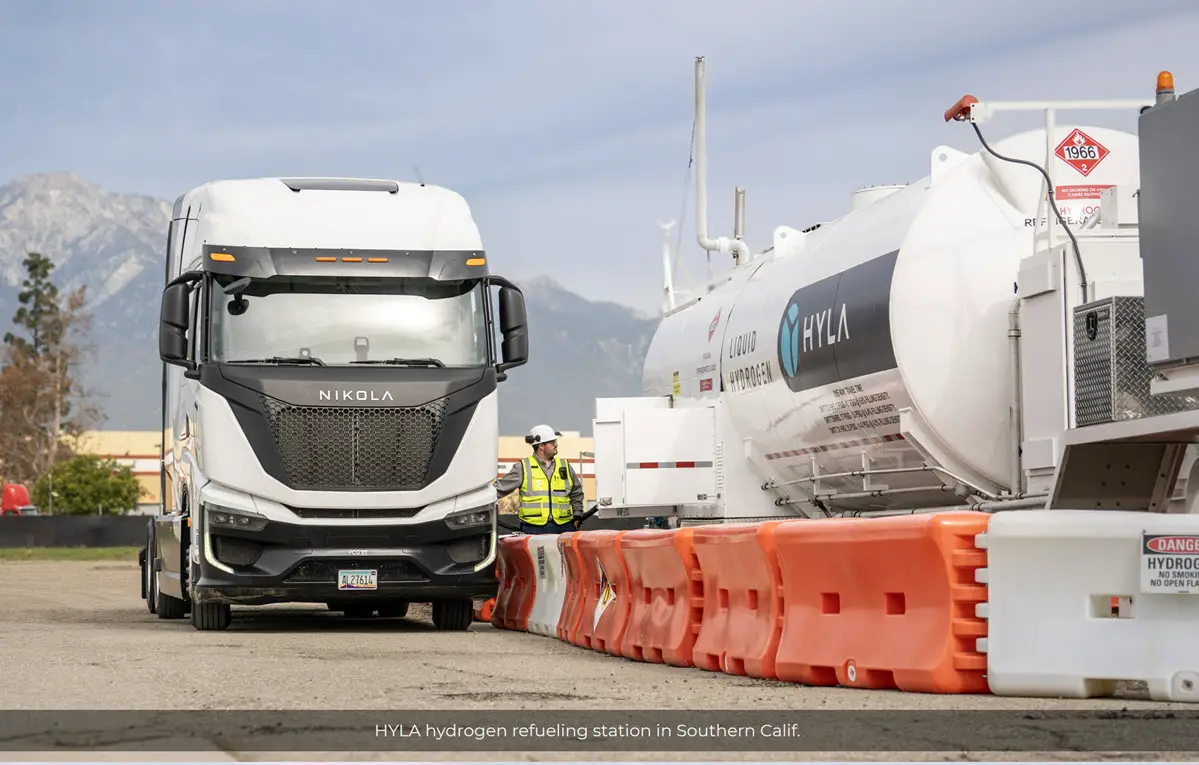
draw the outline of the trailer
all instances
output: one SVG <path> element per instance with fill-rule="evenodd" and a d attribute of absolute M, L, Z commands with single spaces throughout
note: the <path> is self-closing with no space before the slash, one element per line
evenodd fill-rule
<path fill-rule="evenodd" d="M 232 607 L 312 601 L 352 617 L 403 616 L 411 602 L 431 602 L 435 627 L 452 631 L 469 628 L 474 600 L 496 593 L 497 500 L 494 483 L 498 444 L 497 385 L 529 356 L 524 296 L 516 285 L 493 273 L 467 201 L 454 191 L 430 185 L 373 179 L 266 178 L 210 182 L 177 198 L 169 226 L 159 340 L 162 361 L 163 511 L 150 521 L 142 556 L 142 597 L 160 620 L 186 617 L 199 630 L 223 630 L 231 624 Z"/>
<path fill-rule="evenodd" d="M 705 250 L 732 255 L 732 269 L 681 297 L 675 291 L 667 256 L 664 316 L 647 352 L 641 397 L 597 399 L 594 422 L 599 517 L 668 517 L 672 526 L 940 512 L 1058 509 L 1199 513 L 1199 313 L 1192 296 L 1199 272 L 1190 244 L 1199 239 L 1199 221 L 1193 211 L 1199 163 L 1190 147 L 1199 133 L 1199 95 L 1175 96 L 1171 73 L 1160 73 L 1155 98 L 1105 101 L 990 102 L 967 95 L 944 114 L 945 123 L 970 125 L 981 145 L 975 154 L 940 145 L 929 153 L 929 174 L 915 183 L 858 190 L 844 216 L 802 228 L 777 227 L 770 247 L 753 254 L 744 241 L 744 189 L 737 189 L 734 237 L 711 238 L 706 229 L 704 59 L 695 68 L 698 242 Z M 982 129 L 995 114 L 1032 111 L 1044 114 L 1044 127 L 1001 138 Z M 1064 115 L 1094 110 L 1122 110 L 1138 119 L 1138 134 L 1073 122 Z"/>

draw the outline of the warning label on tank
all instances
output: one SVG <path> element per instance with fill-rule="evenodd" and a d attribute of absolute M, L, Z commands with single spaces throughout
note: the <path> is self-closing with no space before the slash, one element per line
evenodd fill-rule
<path fill-rule="evenodd" d="M 890 396 L 886 391 L 875 393 L 865 393 L 862 384 L 853 384 L 833 390 L 835 401 L 819 406 L 825 423 L 829 426 L 830 433 L 837 434 L 879 429 L 899 424 L 899 416 L 893 403 L 889 402 Z"/>
<path fill-rule="evenodd" d="M 1101 213 L 1101 192 L 1114 187 L 1110 184 L 1077 184 L 1056 186 L 1054 192 L 1055 204 L 1067 226 L 1076 227 L 1086 223 L 1088 219 Z M 1023 221 L 1026 228 L 1045 227 L 1050 220 L 1042 215 L 1039 220 L 1035 218 L 1027 218 Z M 1053 220 L 1055 226 L 1058 222 L 1056 216 Z"/>
<path fill-rule="evenodd" d="M 1142 594 L 1199 594 L 1199 534 L 1154 534 L 1144 533 L 1142 537 L 1141 590 Z"/>
<path fill-rule="evenodd" d="M 1090 185 L 1060 185 L 1055 187 L 1054 195 L 1056 200 L 1061 201 L 1084 200 L 1099 200 L 1103 191 L 1115 187 L 1111 184 L 1092 184 Z"/>
<path fill-rule="evenodd" d="M 1055 149 L 1055 155 L 1082 175 L 1088 177 L 1100 163 L 1110 154 L 1109 150 L 1093 138 L 1076 127 Z"/>

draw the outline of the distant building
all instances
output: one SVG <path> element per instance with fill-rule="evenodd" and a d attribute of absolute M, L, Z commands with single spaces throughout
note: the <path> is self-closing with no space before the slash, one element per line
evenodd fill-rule
<path fill-rule="evenodd" d="M 161 433 L 157 431 L 88 431 L 81 435 L 77 445 L 79 451 L 114 460 L 119 464 L 128 465 L 143 489 L 143 495 L 136 513 L 154 514 L 160 505 L 160 461 Z M 584 484 L 585 503 L 594 502 L 595 486 L 593 440 L 573 431 L 564 431 L 559 443 L 560 455 L 569 460 Z M 497 477 L 506 473 L 515 462 L 529 455 L 531 450 L 522 436 L 500 436 L 498 452 Z"/>
<path fill-rule="evenodd" d="M 160 431 L 87 431 L 82 434 L 75 445 L 77 451 L 111 459 L 121 465 L 129 466 L 142 488 L 142 496 L 135 514 L 155 514 L 161 502 L 160 493 L 160 454 L 162 435 Z"/>

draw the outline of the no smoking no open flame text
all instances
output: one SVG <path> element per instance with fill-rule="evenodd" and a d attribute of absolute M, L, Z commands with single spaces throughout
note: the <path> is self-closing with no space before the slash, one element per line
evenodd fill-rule
<path fill-rule="evenodd" d="M 444 725 L 388 724 L 375 726 L 375 737 L 419 738 L 443 741 L 466 739 L 478 741 L 492 739 L 570 739 L 574 740 L 630 738 L 638 739 L 751 738 L 797 738 L 801 736 L 798 723 L 788 723 L 753 725 L 689 724 L 665 725 L 574 725 L 560 724 L 482 725 L 474 726 L 449 723 Z"/>
<path fill-rule="evenodd" d="M 1199 558 L 1180 558 L 1149 556 L 1145 562 L 1146 571 L 1155 582 L 1155 587 L 1170 589 L 1176 589 L 1195 590 L 1199 589 Z"/>
<path fill-rule="evenodd" d="M 1142 545 L 1142 593 L 1164 593 L 1199 594 L 1199 536 L 1191 534 L 1145 534 Z"/>

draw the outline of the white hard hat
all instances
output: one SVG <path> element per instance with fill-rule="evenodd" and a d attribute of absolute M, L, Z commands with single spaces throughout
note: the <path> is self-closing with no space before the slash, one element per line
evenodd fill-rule
<path fill-rule="evenodd" d="M 534 446 L 543 443 L 557 440 L 562 434 L 555 430 L 548 425 L 542 424 L 533 427 L 526 437 L 526 442 Z"/>

